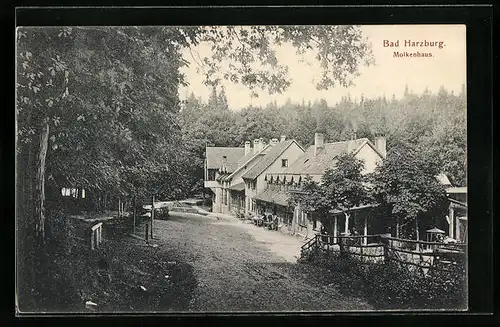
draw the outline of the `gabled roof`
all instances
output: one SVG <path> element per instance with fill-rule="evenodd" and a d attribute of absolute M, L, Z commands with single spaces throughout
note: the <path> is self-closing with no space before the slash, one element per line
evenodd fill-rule
<path fill-rule="evenodd" d="M 234 175 L 239 171 L 247 166 L 250 162 L 254 160 L 258 160 L 265 155 L 267 150 L 272 146 L 271 144 L 267 144 L 260 152 L 256 153 L 253 152 L 253 151 L 246 155 L 240 158 L 236 164 L 237 165 L 235 169 L 231 171 L 232 172 L 221 180 L 226 181 L 231 180 Z"/>
<path fill-rule="evenodd" d="M 436 176 L 436 177 L 441 184 L 446 186 L 450 186 L 452 185 L 448 178 L 444 173 L 440 173 L 440 174 Z"/>
<path fill-rule="evenodd" d="M 295 140 L 291 139 L 286 141 L 275 144 L 269 151 L 269 152 L 262 157 L 252 168 L 243 174 L 242 179 L 248 179 L 252 180 L 256 178 L 270 166 L 273 162 L 277 160 L 282 153 L 293 143 L 297 144 L 302 150 L 302 148 Z"/>
<path fill-rule="evenodd" d="M 222 157 L 226 156 L 225 162 L 227 170 L 237 167 L 237 163 L 240 158 L 244 156 L 244 148 L 240 147 L 206 147 L 206 151 L 207 169 L 220 169 L 222 162 Z"/>
<path fill-rule="evenodd" d="M 340 141 L 342 142 L 324 143 L 324 147 L 320 149 L 316 156 L 314 152 L 315 145 L 310 145 L 304 154 L 294 162 L 290 166 L 283 174 L 320 175 L 322 175 L 328 168 L 333 168 L 336 162 L 336 157 L 339 155 L 348 151 L 348 147 L 349 141 Z M 366 138 L 356 139 L 357 148 L 353 151 L 356 153 L 366 144 L 370 145 L 377 153 L 381 157 L 383 156 L 377 151 L 372 143 Z"/>

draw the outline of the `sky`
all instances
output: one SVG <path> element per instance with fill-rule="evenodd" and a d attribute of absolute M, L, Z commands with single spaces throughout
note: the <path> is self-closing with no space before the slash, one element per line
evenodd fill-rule
<path fill-rule="evenodd" d="M 263 106 L 275 100 L 278 105 L 285 103 L 289 98 L 296 103 L 325 99 L 331 106 L 348 94 L 354 99 L 359 99 L 363 94 L 366 98 L 382 96 L 390 97 L 394 94 L 398 98 L 402 96 L 407 84 L 410 91 L 421 94 L 427 86 L 431 92 L 437 92 L 441 86 L 456 93 L 460 92 L 462 85 L 466 83 L 466 25 L 365 25 L 361 28 L 364 38 L 371 43 L 375 64 L 368 67 L 364 66 L 359 69 L 360 76 L 354 80 L 355 85 L 345 88 L 341 87 L 320 91 L 315 88 L 315 80 L 319 79 L 321 70 L 318 63 L 311 59 L 305 58 L 307 62 L 302 62 L 291 45 L 286 45 L 276 48 L 276 54 L 280 63 L 288 65 L 292 85 L 284 93 L 270 95 L 265 91 L 259 91 L 259 98 L 252 98 L 248 89 L 244 86 L 227 82 L 223 82 L 229 106 L 234 111 L 250 105 Z M 203 84 L 203 76 L 197 73 L 195 63 L 182 70 L 190 86 L 179 89 L 180 98 L 184 99 L 192 92 L 206 101 L 211 90 Z M 405 52 L 432 52 L 433 56 L 424 58 L 394 57 L 394 51 Z M 434 47 L 405 47 L 405 40 L 423 42 L 443 42 L 442 48 Z M 210 56 L 210 50 L 205 44 L 195 49 L 201 56 Z M 399 47 L 384 47 L 384 40 L 386 45 L 399 39 Z"/>

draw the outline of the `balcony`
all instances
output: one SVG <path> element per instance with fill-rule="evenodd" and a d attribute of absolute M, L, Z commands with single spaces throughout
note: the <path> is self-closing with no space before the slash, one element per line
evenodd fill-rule
<path fill-rule="evenodd" d="M 219 182 L 215 181 L 211 181 L 205 180 L 204 183 L 204 187 L 209 188 L 215 188 L 220 187 L 220 186 Z"/>

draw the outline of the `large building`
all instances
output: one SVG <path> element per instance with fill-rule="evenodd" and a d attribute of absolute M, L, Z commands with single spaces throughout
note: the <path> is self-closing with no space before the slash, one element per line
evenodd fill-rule
<path fill-rule="evenodd" d="M 302 180 L 310 176 L 316 181 L 320 181 L 321 177 L 327 169 L 335 166 L 337 156 L 344 153 L 352 153 L 364 162 L 364 173 L 371 173 L 380 161 L 386 156 L 386 140 L 382 137 L 377 138 L 374 143 L 365 138 L 329 143 L 325 143 L 323 133 L 316 133 L 314 144 L 305 150 L 294 140 L 288 140 L 283 136 L 279 139 L 271 139 L 268 145 L 261 139 L 253 140 L 253 148 L 248 140 L 243 148 L 220 148 L 206 147 L 205 186 L 210 188 L 213 192 L 213 211 L 219 213 L 232 213 L 261 214 L 270 213 L 278 215 L 281 225 L 287 225 L 289 232 L 307 237 L 318 232 L 321 226 L 318 221 L 309 218 L 307 213 L 298 206 L 292 209 L 288 202 L 290 192 L 300 186 Z M 367 205 L 359 208 L 355 208 L 353 216 L 337 220 L 337 216 L 342 216 L 341 212 L 332 212 L 334 225 L 328 226 L 332 233 L 349 232 L 358 221 L 362 220 L 362 229 L 366 233 L 369 224 L 366 220 L 366 213 Z"/>
<path fill-rule="evenodd" d="M 268 144 L 261 138 L 253 140 L 253 146 L 250 141 L 246 141 L 244 147 L 229 148 L 215 147 L 207 147 L 205 165 L 205 186 L 213 191 L 213 212 L 228 214 L 254 213 L 256 209 L 253 197 L 265 184 L 263 179 L 266 172 L 271 171 L 280 172 L 287 168 L 289 164 L 298 158 L 304 151 L 300 145 L 294 140 L 286 140 L 286 136 L 281 136 L 280 140 L 273 138 Z"/>
<path fill-rule="evenodd" d="M 309 175 L 315 182 L 320 182 L 322 176 L 326 170 L 335 166 L 337 156 L 346 153 L 351 153 L 357 158 L 362 160 L 364 164 L 363 173 L 371 173 L 386 155 L 386 140 L 383 136 L 376 138 L 374 143 L 365 138 L 329 143 L 324 142 L 324 134 L 317 132 L 315 136 L 314 144 L 309 147 L 302 156 L 292 163 L 288 169 L 281 173 L 267 173 L 266 178 L 270 190 L 274 193 L 273 197 L 278 198 L 282 205 L 287 202 L 290 193 L 298 191 L 303 180 Z M 332 226 L 323 226 L 333 235 L 350 232 L 355 228 L 366 235 L 369 229 L 371 233 L 378 232 L 377 227 L 368 220 L 370 205 L 365 205 L 353 209 L 353 214 L 349 216 L 342 212 L 330 211 Z M 292 219 L 287 214 L 284 223 L 288 224 L 291 233 L 309 237 L 319 232 L 322 226 L 319 220 L 308 217 L 308 213 L 303 210 L 298 204 L 292 211 Z M 268 199 L 271 191 L 268 191 Z M 262 195 L 261 199 L 266 198 Z"/>

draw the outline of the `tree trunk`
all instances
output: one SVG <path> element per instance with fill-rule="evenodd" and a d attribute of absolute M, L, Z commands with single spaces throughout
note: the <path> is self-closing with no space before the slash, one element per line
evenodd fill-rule
<path fill-rule="evenodd" d="M 415 227 L 416 235 L 416 239 L 417 241 L 421 240 L 419 238 L 419 226 L 418 217 L 416 217 L 415 220 Z"/>
<path fill-rule="evenodd" d="M 35 226 L 36 236 L 43 244 L 45 241 L 45 179 L 46 157 L 48 148 L 49 130 L 49 126 L 48 119 L 45 119 L 42 126 L 40 133 L 40 137 L 39 150 L 37 161 L 36 187 L 35 200 Z"/>

